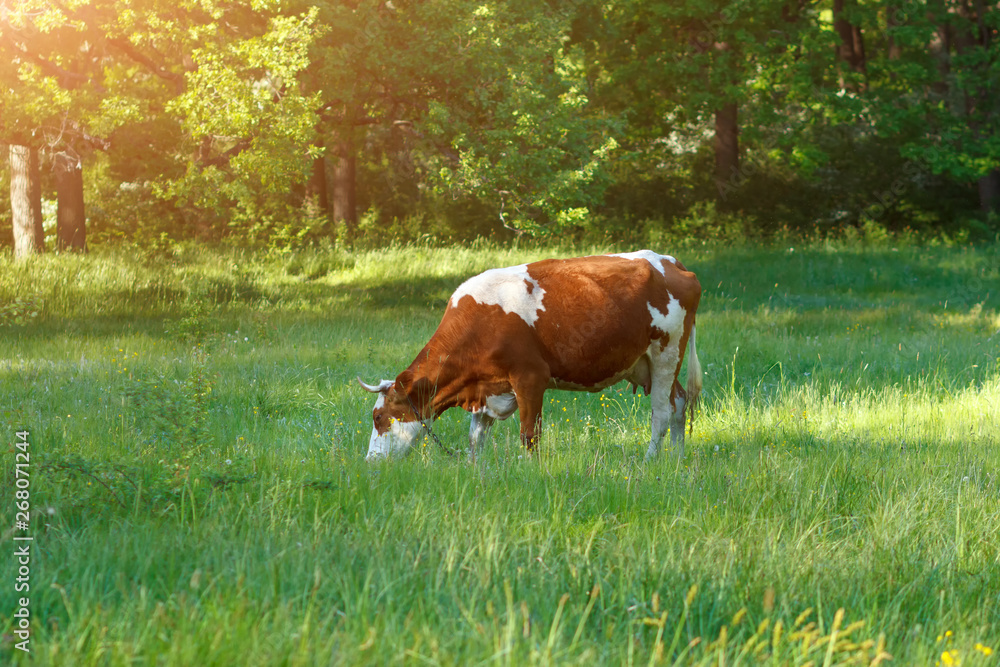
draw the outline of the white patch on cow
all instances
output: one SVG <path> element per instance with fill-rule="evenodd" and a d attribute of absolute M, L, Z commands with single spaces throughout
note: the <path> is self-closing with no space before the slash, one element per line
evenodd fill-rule
<path fill-rule="evenodd" d="M 545 292 L 534 278 L 529 275 L 526 264 L 512 267 L 492 269 L 469 279 L 459 286 L 452 296 L 450 303 L 455 308 L 463 297 L 470 296 L 478 303 L 485 305 L 498 305 L 507 313 L 515 313 L 532 328 L 539 317 L 538 313 L 544 310 L 543 299 Z"/>
<path fill-rule="evenodd" d="M 652 318 L 652 323 L 653 327 L 664 333 L 669 334 L 672 340 L 679 340 L 683 327 L 686 311 L 680 304 L 679 300 L 670 295 L 666 314 L 662 313 L 649 302 L 647 306 Z"/>
<path fill-rule="evenodd" d="M 499 395 L 486 397 L 484 412 L 490 417 L 497 419 L 504 420 L 508 418 L 516 412 L 518 408 L 515 394 L 509 393 Z"/>
<path fill-rule="evenodd" d="M 662 261 L 668 261 L 676 265 L 676 260 L 673 256 L 659 254 L 647 249 L 628 253 L 622 253 L 609 255 L 615 257 L 619 257 L 631 260 L 645 260 L 651 264 L 656 270 L 665 275 L 664 267 Z"/>

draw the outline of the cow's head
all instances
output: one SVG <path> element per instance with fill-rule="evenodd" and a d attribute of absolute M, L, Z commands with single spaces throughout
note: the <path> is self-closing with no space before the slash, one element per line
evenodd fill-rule
<path fill-rule="evenodd" d="M 373 410 L 373 426 L 366 460 L 371 461 L 397 454 L 401 455 L 407 453 L 418 437 L 423 427 L 417 417 L 406 393 L 398 382 L 391 380 L 383 380 L 377 385 L 369 385 L 358 378 L 358 382 L 368 391 L 379 394 Z"/>

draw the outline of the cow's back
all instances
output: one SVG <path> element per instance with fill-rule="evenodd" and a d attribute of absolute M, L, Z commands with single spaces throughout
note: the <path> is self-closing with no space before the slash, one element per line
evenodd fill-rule
<path fill-rule="evenodd" d="M 449 301 L 449 307 L 435 337 L 453 351 L 475 351 L 476 362 L 497 370 L 523 363 L 543 363 L 557 383 L 582 388 L 600 388 L 620 379 L 646 352 L 652 341 L 679 335 L 681 323 L 693 317 L 701 290 L 695 277 L 672 259 L 646 250 L 622 256 L 597 256 L 559 260 L 546 260 L 525 265 L 488 271 L 463 283 Z"/>

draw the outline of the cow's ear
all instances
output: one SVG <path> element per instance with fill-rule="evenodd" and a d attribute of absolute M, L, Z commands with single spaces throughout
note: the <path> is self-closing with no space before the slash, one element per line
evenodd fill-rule
<path fill-rule="evenodd" d="M 413 376 L 413 372 L 407 369 L 400 373 L 396 379 L 393 388 L 399 393 L 403 393 L 407 391 L 407 386 L 412 388 Z"/>

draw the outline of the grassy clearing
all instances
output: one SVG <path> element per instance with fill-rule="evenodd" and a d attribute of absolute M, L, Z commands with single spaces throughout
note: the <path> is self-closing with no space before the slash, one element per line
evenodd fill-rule
<path fill-rule="evenodd" d="M 0 396 L 5 430 L 31 429 L 34 554 L 30 584 L 35 665 L 622 663 L 627 664 L 868 664 L 891 653 L 896 664 L 996 664 L 1000 647 L 1000 315 L 1000 248 L 856 248 L 700 249 L 678 254 L 700 276 L 706 292 L 699 316 L 699 350 L 706 373 L 706 396 L 685 460 L 640 464 L 649 432 L 647 400 L 615 388 L 594 395 L 550 392 L 540 459 L 521 459 L 515 418 L 499 426 L 475 468 L 425 446 L 405 460 L 372 467 L 364 463 L 372 400 L 353 384 L 355 374 L 373 380 L 401 371 L 434 330 L 449 294 L 465 277 L 488 267 L 607 249 L 512 249 L 483 246 L 463 249 L 397 248 L 375 253 L 265 255 L 185 249 L 155 257 L 124 253 L 41 258 L 26 265 L 4 265 L 0 284 Z M 468 421 L 454 410 L 435 429 L 451 443 L 463 443 Z M 7 583 L 0 590 L 0 623 L 9 628 L 16 595 Z M 26 665 L 5 629 L 0 659 Z M 0 581 L 14 582 L 15 560 L 0 558 Z M 4 526 L 13 525 L 13 502 L 3 501 Z M 4 465 L 4 488 L 13 489 L 13 465 Z"/>

